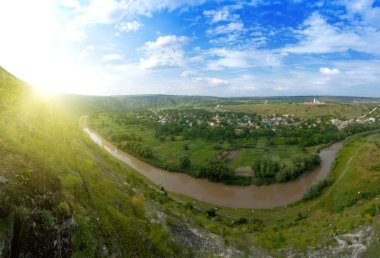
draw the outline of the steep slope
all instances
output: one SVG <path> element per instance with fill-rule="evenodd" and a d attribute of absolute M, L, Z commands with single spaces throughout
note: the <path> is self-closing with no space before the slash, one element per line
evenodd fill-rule
<path fill-rule="evenodd" d="M 96 147 L 83 133 L 74 120 L 56 106 L 48 96 L 41 96 L 24 83 L 18 80 L 4 70 L 0 68 L 0 153 L 0 254 L 7 257 L 10 253 L 15 257 L 31 254 L 35 257 L 71 257 L 120 256 L 127 257 L 136 256 L 143 257 L 185 255 L 187 251 L 166 237 L 167 233 L 160 225 L 152 225 L 146 215 L 144 195 L 137 189 L 143 185 L 143 181 L 134 175 L 129 168 L 122 166 Z M 156 234 L 163 236 L 164 241 L 158 241 Z"/>

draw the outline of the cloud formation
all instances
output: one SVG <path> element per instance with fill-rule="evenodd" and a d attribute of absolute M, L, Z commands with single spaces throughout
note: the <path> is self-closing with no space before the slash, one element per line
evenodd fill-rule
<path fill-rule="evenodd" d="M 117 54 L 108 54 L 103 56 L 101 61 L 104 62 L 120 61 L 123 59 L 121 55 Z"/>
<path fill-rule="evenodd" d="M 197 82 L 202 84 L 202 85 L 206 84 L 206 85 L 215 87 L 217 86 L 221 86 L 228 85 L 229 83 L 229 81 L 223 79 L 212 77 L 196 77 L 193 79 Z"/>
<path fill-rule="evenodd" d="M 341 73 L 339 69 L 335 68 L 329 69 L 331 68 L 325 67 L 321 67 L 319 71 L 320 71 L 320 73 L 327 75 L 337 75 Z"/>
<path fill-rule="evenodd" d="M 137 21 L 133 21 L 129 22 L 123 22 L 119 25 L 119 29 L 123 32 L 137 31 L 141 27 L 141 23 L 140 23 Z"/>
<path fill-rule="evenodd" d="M 189 41 L 189 37 L 183 36 L 168 35 L 166 36 L 161 36 L 156 39 L 156 41 L 149 41 L 145 43 L 142 49 L 146 58 L 141 58 L 140 61 L 141 67 L 148 69 L 162 69 L 179 67 L 184 65 L 185 61 L 183 46 Z"/>

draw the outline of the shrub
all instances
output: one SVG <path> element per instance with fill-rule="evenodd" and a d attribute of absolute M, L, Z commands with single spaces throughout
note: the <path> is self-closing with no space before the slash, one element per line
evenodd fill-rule
<path fill-rule="evenodd" d="M 240 225 L 249 223 L 247 222 L 249 221 L 245 218 L 240 218 L 233 223 L 236 225 Z"/>
<path fill-rule="evenodd" d="M 216 150 L 221 150 L 222 148 L 222 146 L 221 145 L 217 143 L 218 144 L 214 144 L 213 148 Z"/>
<path fill-rule="evenodd" d="M 187 155 L 182 155 L 184 156 L 180 156 L 179 159 L 179 163 L 181 168 L 185 169 L 190 167 L 191 165 L 191 161 L 189 156 Z"/>
<path fill-rule="evenodd" d="M 65 202 L 64 201 L 60 203 L 59 203 L 58 207 L 58 211 L 59 217 L 63 218 L 64 219 L 68 219 L 71 215 L 71 213 L 69 205 Z"/>
<path fill-rule="evenodd" d="M 200 168 L 199 172 L 199 176 L 207 178 L 213 181 L 219 182 L 223 182 L 227 181 L 233 176 L 233 172 L 232 169 L 227 166 L 223 161 L 219 160 L 214 160 L 210 161 L 205 165 Z"/>
<path fill-rule="evenodd" d="M 215 208 L 211 208 L 206 211 L 206 212 L 209 217 L 213 217 L 217 216 L 216 211 L 216 209 Z"/>
<path fill-rule="evenodd" d="M 310 200 L 316 198 L 321 195 L 322 191 L 327 187 L 331 185 L 332 183 L 333 182 L 331 178 L 326 178 L 320 181 L 316 184 L 310 187 L 304 195 L 303 198 L 303 200 Z"/>

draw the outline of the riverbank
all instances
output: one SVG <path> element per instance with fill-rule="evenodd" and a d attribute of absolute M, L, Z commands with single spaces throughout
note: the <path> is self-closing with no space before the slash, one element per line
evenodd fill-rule
<path fill-rule="evenodd" d="M 163 187 L 168 191 L 173 192 L 194 198 L 201 201 L 220 206 L 232 208 L 241 208 L 268 209 L 287 205 L 300 200 L 309 187 L 327 176 L 329 172 L 335 156 L 341 147 L 341 143 L 335 144 L 321 151 L 321 166 L 293 181 L 282 184 L 275 184 L 260 186 L 236 186 L 224 185 L 208 181 L 204 179 L 195 178 L 183 173 L 169 172 L 152 166 L 118 149 L 111 143 L 101 137 L 91 130 L 87 128 L 85 130 L 92 140 L 102 147 L 113 156 L 125 163 L 146 177 L 155 184 Z"/>
<path fill-rule="evenodd" d="M 338 246 L 340 237 L 362 226 L 369 225 L 377 219 L 376 207 L 380 207 L 379 199 L 375 198 L 378 194 L 377 186 L 380 178 L 363 165 L 380 161 L 367 160 L 369 152 L 375 154 L 379 152 L 376 143 L 380 144 L 378 140 L 380 135 L 375 132 L 371 132 L 350 137 L 345 140 L 343 148 L 339 152 L 331 169 L 330 176 L 334 181 L 333 185 L 323 192 L 322 196 L 310 201 L 300 201 L 287 205 L 269 209 L 243 208 L 238 209 L 225 207 L 196 200 L 188 196 L 158 189 L 151 184 L 156 193 L 148 196 L 154 196 L 159 200 L 175 200 L 172 202 L 164 201 L 166 209 L 173 209 L 179 212 L 186 214 L 215 234 L 224 235 L 224 239 L 238 243 L 243 240 L 242 245 L 248 241 L 258 247 L 267 250 L 273 250 L 269 253 L 275 257 L 282 257 L 288 252 L 296 254 L 308 246 L 320 246 L 316 249 L 321 248 Z M 212 218 L 205 216 L 206 211 L 216 208 L 216 217 Z M 293 246 L 291 250 L 286 247 Z M 357 173 L 360 168 L 361 174 Z"/>

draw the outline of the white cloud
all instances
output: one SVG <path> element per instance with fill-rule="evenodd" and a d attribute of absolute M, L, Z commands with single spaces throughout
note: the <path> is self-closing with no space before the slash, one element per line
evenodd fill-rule
<path fill-rule="evenodd" d="M 60 0 L 53 3 L 58 4 L 56 5 L 74 9 L 63 20 L 61 36 L 60 37 L 61 39 L 76 40 L 83 40 L 86 36 L 86 31 L 89 27 L 101 24 L 104 25 L 114 25 L 127 32 L 130 31 L 135 31 L 139 29 L 141 24 L 136 21 L 129 22 L 122 22 L 123 19 L 132 20 L 139 16 L 149 16 L 158 11 L 166 9 L 170 11 L 183 7 L 202 4 L 204 0 L 199 1 L 195 0 L 184 0 L 180 1 L 174 0 L 91 0 L 87 1 L 87 4 L 80 4 L 80 2 L 76 0 Z"/>
<path fill-rule="evenodd" d="M 123 7 L 125 10 L 125 14 L 131 16 L 139 15 L 150 16 L 155 12 L 166 9 L 172 11 L 179 8 L 184 7 L 199 5 L 203 4 L 206 0 L 180 0 L 182 1 L 174 0 L 123 0 L 122 3 Z"/>
<path fill-rule="evenodd" d="M 193 70 L 186 70 L 182 72 L 181 75 L 183 77 L 194 77 L 198 75 L 198 72 L 197 72 Z"/>
<path fill-rule="evenodd" d="M 243 31 L 244 27 L 244 24 L 240 21 L 235 21 L 237 22 L 232 22 L 225 25 L 221 25 L 214 28 L 215 29 L 210 29 L 206 31 L 208 34 L 213 35 L 226 34 Z"/>
<path fill-rule="evenodd" d="M 345 0 L 343 1 L 342 1 L 345 6 L 347 10 L 350 14 L 360 13 L 364 13 L 365 12 L 372 7 L 374 0 L 354 0 L 356 1 L 349 0 Z"/>
<path fill-rule="evenodd" d="M 345 6 L 347 13 L 347 18 L 350 20 L 354 20 L 358 17 L 360 17 L 359 22 L 360 23 L 364 25 L 371 26 L 372 26 L 379 29 L 380 27 L 380 7 L 373 7 L 373 5 L 375 1 L 373 0 L 358 0 L 354 1 L 350 0 L 346 0 L 339 2 L 341 3 Z"/>
<path fill-rule="evenodd" d="M 222 79 L 214 77 L 195 77 L 194 79 L 196 82 L 204 84 L 205 83 L 210 86 L 224 86 L 229 84 L 229 81 L 227 80 Z"/>
<path fill-rule="evenodd" d="M 165 36 L 162 36 L 158 37 L 156 41 L 152 42 L 152 41 L 145 42 L 144 49 L 149 51 L 154 50 L 165 48 L 173 48 L 177 49 L 182 47 L 182 46 L 188 42 L 189 38 L 185 36 L 181 36 L 177 37 L 176 35 L 169 35 Z"/>
<path fill-rule="evenodd" d="M 300 37 L 300 42 L 296 45 L 288 46 L 285 50 L 286 52 L 297 53 L 324 53 L 346 51 L 349 49 L 355 48 L 362 45 L 362 41 L 359 36 L 353 32 L 349 31 L 343 31 L 338 28 L 331 25 L 326 22 L 320 14 L 315 12 L 304 22 L 305 29 L 294 31 Z"/>
<path fill-rule="evenodd" d="M 318 12 L 314 12 L 304 23 L 302 29 L 294 31 L 299 39 L 299 43 L 286 46 L 283 50 L 284 52 L 301 54 L 310 53 L 323 53 L 344 52 L 350 50 L 372 54 L 380 54 L 380 48 L 377 46 L 380 39 L 380 32 L 374 28 L 359 25 L 347 26 L 343 28 L 329 24 Z"/>
<path fill-rule="evenodd" d="M 245 50 L 247 51 L 239 50 L 234 50 L 223 48 L 215 48 L 217 49 L 212 49 L 207 52 L 208 58 L 209 56 L 208 68 L 212 70 L 220 70 L 226 68 L 241 68 L 264 67 L 275 67 L 281 65 L 281 55 L 277 53 L 271 51 L 257 50 Z"/>
<path fill-rule="evenodd" d="M 276 91 L 285 91 L 289 90 L 289 87 L 277 86 L 278 87 L 274 87 L 273 90 Z"/>
<path fill-rule="evenodd" d="M 89 54 L 95 50 L 95 47 L 91 45 L 89 45 L 87 46 L 81 51 L 80 55 L 80 59 L 84 59 L 88 56 L 91 55 Z"/>
<path fill-rule="evenodd" d="M 80 26 L 84 26 L 84 27 L 96 24 L 111 24 L 122 16 L 124 7 L 123 6 L 123 2 L 119 2 L 115 0 L 106 0 L 108 1 L 100 0 L 91 0 L 87 6 L 81 6 L 80 10 L 80 14 L 75 18 L 75 22 Z"/>
<path fill-rule="evenodd" d="M 189 37 L 182 36 L 178 37 L 174 35 L 170 35 L 166 36 L 162 36 L 158 37 L 156 41 L 150 41 L 145 43 L 142 49 L 145 53 L 146 58 L 141 58 L 140 61 L 141 66 L 146 69 L 161 69 L 177 67 L 183 66 L 185 62 L 185 56 L 183 46 L 189 41 Z"/>
<path fill-rule="evenodd" d="M 57 1 L 59 5 L 61 5 L 65 7 L 70 8 L 76 9 L 80 8 L 81 5 L 80 4 L 77 0 L 60 0 L 58 1 Z"/>
<path fill-rule="evenodd" d="M 265 5 L 267 3 L 263 0 L 250 0 L 252 1 L 248 1 L 246 4 L 249 6 L 251 6 L 256 7 L 261 5 Z"/>
<path fill-rule="evenodd" d="M 229 20 L 230 16 L 228 9 L 223 9 L 221 10 L 217 10 L 219 11 L 213 10 L 208 10 L 203 12 L 204 15 L 210 19 L 210 23 L 217 23 L 222 21 L 226 21 Z"/>
<path fill-rule="evenodd" d="M 134 21 L 130 22 L 123 22 L 119 25 L 119 29 L 124 32 L 137 31 L 141 27 L 141 23 L 140 23 L 137 21 Z"/>
<path fill-rule="evenodd" d="M 123 60 L 122 56 L 118 54 L 106 54 L 108 55 L 104 55 L 101 60 L 101 62 L 106 62 L 119 61 Z"/>
<path fill-rule="evenodd" d="M 320 71 L 320 73 L 327 75 L 337 75 L 341 73 L 339 69 L 335 68 L 329 69 L 331 68 L 325 67 L 321 67 L 319 71 Z"/>

